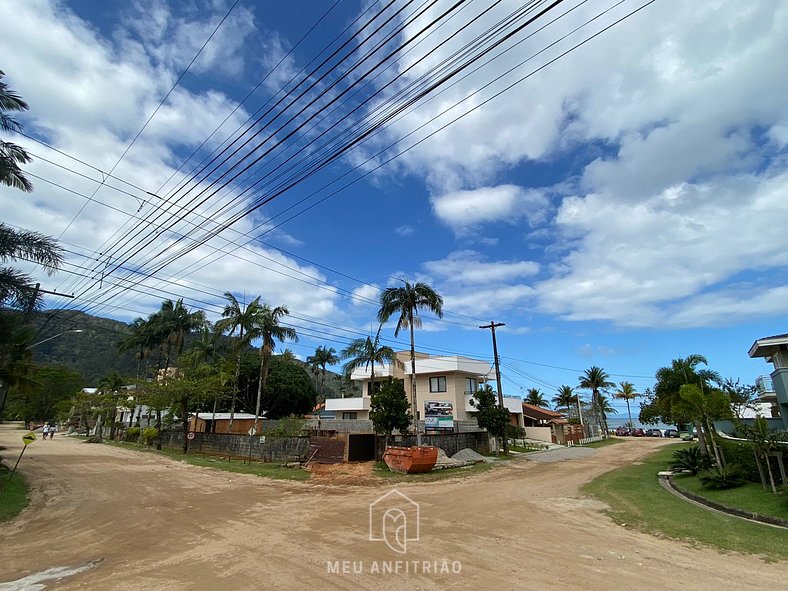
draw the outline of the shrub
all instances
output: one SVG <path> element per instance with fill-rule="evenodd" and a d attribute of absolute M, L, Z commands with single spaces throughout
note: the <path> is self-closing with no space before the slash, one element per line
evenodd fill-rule
<path fill-rule="evenodd" d="M 142 430 L 142 443 L 146 445 L 150 445 L 154 442 L 158 435 L 158 430 L 154 427 L 148 427 Z"/>
<path fill-rule="evenodd" d="M 712 489 L 725 489 L 737 487 L 744 483 L 744 478 L 739 466 L 735 464 L 728 464 L 725 466 L 715 466 L 709 469 L 703 470 L 699 475 L 699 480 L 704 487 Z"/>
<path fill-rule="evenodd" d="M 742 475 L 747 481 L 760 483 L 761 481 L 753 451 L 752 443 L 729 441 L 717 437 L 716 442 L 723 452 L 726 463 L 738 465 Z"/>
<path fill-rule="evenodd" d="M 696 445 L 690 447 L 677 450 L 673 452 L 670 467 L 673 470 L 689 471 L 692 475 L 696 475 L 702 470 L 709 467 L 709 462 L 707 458 L 703 457 L 698 446 Z"/>
<path fill-rule="evenodd" d="M 141 429 L 138 427 L 131 427 L 126 430 L 124 435 L 125 441 L 130 442 L 136 442 L 140 439 Z"/>

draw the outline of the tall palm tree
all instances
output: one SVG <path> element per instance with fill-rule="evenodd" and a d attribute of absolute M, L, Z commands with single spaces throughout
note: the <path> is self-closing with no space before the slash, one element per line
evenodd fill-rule
<path fill-rule="evenodd" d="M 634 386 L 631 382 L 623 381 L 619 383 L 620 388 L 613 395 L 615 398 L 622 399 L 626 401 L 629 425 L 631 429 L 633 426 L 630 407 L 630 402 L 641 395 L 634 391 Z"/>
<path fill-rule="evenodd" d="M 182 354 L 185 342 L 185 336 L 190 333 L 209 327 L 204 311 L 190 311 L 184 305 L 182 299 L 178 299 L 172 308 L 170 332 L 169 339 L 172 343 L 177 359 Z"/>
<path fill-rule="evenodd" d="M 567 385 L 563 385 L 557 389 L 557 395 L 552 400 L 557 410 L 565 407 L 568 415 L 571 407 L 576 401 L 576 397 L 574 393 L 573 388 Z"/>
<path fill-rule="evenodd" d="M 55 240 L 39 233 L 25 230 L 15 230 L 0 222 L 0 263 L 23 259 L 43 266 L 48 274 L 54 273 L 63 262 L 62 250 Z M 40 304 L 41 298 L 36 292 L 32 278 L 28 275 L 12 267 L 0 266 L 0 306 L 5 306 L 19 308 L 28 308 Z"/>
<path fill-rule="evenodd" d="M 418 426 L 418 420 L 416 388 L 415 353 L 415 344 L 414 329 L 421 326 L 420 310 L 429 310 L 441 319 L 443 315 L 443 299 L 434 289 L 425 283 L 419 282 L 412 284 L 406 281 L 403 287 L 393 287 L 385 289 L 380 297 L 380 307 L 377 318 L 382 325 L 395 315 L 399 315 L 394 333 L 395 338 L 404 327 L 410 331 L 411 383 L 412 411 L 416 428 L 417 438 L 417 445 L 421 446 L 421 436 Z"/>
<path fill-rule="evenodd" d="M 238 331 L 235 349 L 236 359 L 236 364 L 228 430 L 231 431 L 233 422 L 235 406 L 238 395 L 242 351 L 249 346 L 251 338 L 255 336 L 253 330 L 256 316 L 260 308 L 260 300 L 259 296 L 246 306 L 242 305 L 231 292 L 224 292 L 227 303 L 222 313 L 222 319 L 215 324 L 218 332 L 228 332 L 231 337 Z"/>
<path fill-rule="evenodd" d="M 593 366 L 585 371 L 583 375 L 579 377 L 579 388 L 588 389 L 592 391 L 592 411 L 596 414 L 597 422 L 601 429 L 604 437 L 607 437 L 607 426 L 606 415 L 603 406 L 600 402 L 600 391 L 615 386 L 615 384 L 609 380 L 609 376 L 603 369 L 596 366 Z"/>
<path fill-rule="evenodd" d="M 33 188 L 31 183 L 24 175 L 18 164 L 30 163 L 32 159 L 24 148 L 9 142 L 0 140 L 0 183 L 28 192 L 32 192 Z M 1 80 L 6 74 L 0 69 L 0 129 L 4 131 L 21 131 L 23 126 L 6 112 L 10 111 L 20 112 L 29 109 L 28 104 Z"/>
<path fill-rule="evenodd" d="M 370 367 L 370 377 L 369 396 L 374 392 L 375 374 L 375 364 L 381 365 L 388 363 L 401 368 L 405 365 L 399 360 L 391 346 L 380 346 L 380 326 L 374 339 L 370 337 L 355 339 L 340 354 L 341 358 L 348 361 L 343 367 L 345 376 L 349 377 L 355 369 Z"/>
<path fill-rule="evenodd" d="M 272 308 L 267 304 L 263 304 L 256 313 L 253 324 L 255 334 L 261 338 L 261 344 L 260 353 L 261 357 L 257 396 L 256 400 L 254 430 L 257 431 L 261 405 L 262 394 L 265 390 L 270 362 L 277 341 L 283 342 L 287 339 L 295 342 L 299 341 L 295 328 L 282 326 L 279 321 L 285 316 L 290 315 L 286 306 L 279 306 Z"/>
<path fill-rule="evenodd" d="M 325 399 L 324 384 L 325 384 L 326 370 L 327 365 L 334 365 L 340 361 L 339 357 L 336 356 L 336 349 L 320 346 L 315 351 L 314 355 L 307 358 L 307 363 L 311 364 L 315 372 L 318 368 L 321 373 L 321 394 Z"/>
<path fill-rule="evenodd" d="M 534 406 L 542 407 L 546 407 L 547 403 L 542 392 L 537 388 L 531 388 L 527 390 L 525 402 Z"/>

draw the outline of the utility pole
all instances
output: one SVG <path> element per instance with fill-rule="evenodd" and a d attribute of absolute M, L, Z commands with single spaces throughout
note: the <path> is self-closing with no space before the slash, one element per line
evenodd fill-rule
<path fill-rule="evenodd" d="M 501 379 L 499 363 L 499 358 L 497 350 L 497 345 L 495 331 L 496 327 L 505 326 L 505 323 L 496 323 L 491 321 L 489 325 L 479 326 L 482 329 L 490 329 L 491 331 L 493 347 L 496 378 L 498 394 L 498 400 L 500 408 L 504 408 Z M 508 435 L 504 432 L 503 441 L 503 452 L 508 455 L 509 451 L 508 440 Z"/>

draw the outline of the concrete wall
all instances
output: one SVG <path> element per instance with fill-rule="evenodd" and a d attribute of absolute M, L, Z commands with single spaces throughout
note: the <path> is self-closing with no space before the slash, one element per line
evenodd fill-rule
<path fill-rule="evenodd" d="M 714 421 L 715 430 L 731 435 L 735 432 L 735 426 L 733 422 L 729 420 L 723 420 L 719 421 Z M 774 418 L 768 417 L 766 420 L 771 431 L 777 431 L 785 429 L 785 427 L 781 418 Z M 755 419 L 746 418 L 741 420 L 742 423 L 746 425 L 752 425 Z"/>
<path fill-rule="evenodd" d="M 525 427 L 525 438 L 533 439 L 550 443 L 552 442 L 552 429 L 549 427 Z"/>
<path fill-rule="evenodd" d="M 422 445 L 440 447 L 450 456 L 465 448 L 469 448 L 481 453 L 490 453 L 489 436 L 486 431 L 474 431 L 476 432 L 452 433 L 433 435 L 422 435 Z M 389 438 L 389 445 L 407 447 L 416 445 L 417 439 L 415 435 L 395 436 Z M 379 436 L 376 441 L 376 458 L 381 459 L 385 450 L 385 437 Z"/>

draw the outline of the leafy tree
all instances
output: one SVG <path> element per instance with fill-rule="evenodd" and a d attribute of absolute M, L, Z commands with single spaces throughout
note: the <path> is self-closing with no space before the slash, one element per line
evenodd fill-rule
<path fill-rule="evenodd" d="M 347 380 L 355 369 L 370 367 L 370 395 L 374 392 L 375 380 L 375 364 L 381 365 L 388 363 L 400 367 L 404 366 L 392 348 L 388 346 L 380 345 L 380 329 L 379 327 L 374 340 L 369 337 L 354 340 L 340 354 L 342 359 L 348 361 L 344 366 L 344 374 Z"/>
<path fill-rule="evenodd" d="M 34 367 L 31 360 L 32 355 L 29 347 L 33 337 L 33 333 L 30 327 L 22 324 L 18 316 L 8 312 L 0 311 L 0 416 L 3 416 L 6 401 L 9 394 L 26 395 L 34 394 L 40 386 L 32 377 L 32 371 Z"/>
<path fill-rule="evenodd" d="M 253 331 L 261 338 L 260 359 L 260 369 L 255 410 L 255 418 L 254 429 L 257 430 L 261 401 L 266 385 L 271 358 L 277 341 L 283 342 L 285 340 L 297 341 L 298 337 L 294 328 L 281 326 L 279 321 L 290 313 L 285 306 L 279 306 L 272 308 L 265 304 L 258 309 L 253 321 Z"/>
<path fill-rule="evenodd" d="M 28 192 L 32 192 L 33 186 L 20 169 L 19 165 L 29 163 L 32 159 L 24 148 L 7 141 L 0 140 L 0 183 Z M 1 79 L 6 76 L 4 72 L 0 69 L 0 131 L 22 131 L 23 126 L 7 113 L 10 112 L 20 112 L 28 110 L 28 104 Z"/>
<path fill-rule="evenodd" d="M 271 357 L 266 387 L 263 393 L 262 403 L 266 410 L 266 416 L 270 419 L 277 419 L 293 415 L 299 416 L 311 412 L 316 402 L 316 393 L 312 381 L 307 372 L 302 366 L 290 363 L 277 357 Z"/>
<path fill-rule="evenodd" d="M 110 424 L 110 439 L 114 441 L 115 433 L 115 417 L 117 413 L 117 401 L 121 391 L 127 385 L 128 381 L 115 370 L 99 381 L 98 386 L 101 393 L 109 397 L 112 401 L 112 409 L 108 412 Z"/>
<path fill-rule="evenodd" d="M 482 428 L 486 429 L 489 433 L 497 438 L 504 437 L 509 424 L 510 414 L 508 409 L 498 405 L 497 397 L 490 385 L 486 384 L 474 394 L 473 406 L 475 407 L 477 423 Z"/>
<path fill-rule="evenodd" d="M 527 392 L 525 402 L 534 406 L 543 407 L 547 407 L 547 403 L 542 392 L 537 388 L 530 388 Z"/>
<path fill-rule="evenodd" d="M 766 476 L 768 473 L 769 485 L 774 495 L 778 492 L 775 482 L 770 460 L 769 454 L 777 450 L 781 442 L 788 441 L 788 431 L 771 431 L 765 418 L 759 416 L 753 421 L 752 425 L 743 425 L 742 429 L 746 438 L 752 442 L 752 447 L 762 486 L 765 492 L 767 489 L 767 480 Z"/>
<path fill-rule="evenodd" d="M 634 426 L 632 420 L 630 405 L 630 401 L 633 400 L 639 396 L 639 394 L 635 392 L 633 383 L 627 381 L 623 381 L 619 383 L 620 388 L 613 395 L 615 398 L 622 399 L 626 401 L 629 424 L 630 428 Z"/>
<path fill-rule="evenodd" d="M 404 433 L 408 430 L 413 418 L 409 410 L 409 404 L 402 380 L 398 380 L 388 377 L 382 384 L 379 390 L 372 393 L 370 403 L 370 418 L 373 422 L 375 432 L 386 436 L 385 443 L 388 447 L 388 440 L 394 430 Z"/>
<path fill-rule="evenodd" d="M 216 325 L 216 329 L 220 332 L 228 332 L 231 337 L 238 331 L 238 336 L 236 340 L 234 349 L 236 360 L 235 378 L 230 411 L 229 429 L 232 429 L 236 401 L 239 394 L 239 377 L 241 369 L 241 353 L 248 348 L 251 340 L 254 336 L 254 322 L 260 308 L 260 297 L 255 298 L 249 305 L 243 306 L 231 292 L 225 292 L 224 296 L 228 302 L 222 312 L 222 318 Z"/>
<path fill-rule="evenodd" d="M 668 424 L 684 424 L 690 422 L 691 418 L 687 413 L 687 407 L 682 402 L 680 394 L 681 385 L 694 384 L 703 389 L 709 389 L 712 383 L 720 383 L 719 373 L 699 367 L 707 365 L 707 360 L 703 355 L 693 354 L 683 358 L 673 359 L 670 366 L 660 368 L 655 374 L 656 380 L 652 396 L 647 398 L 641 406 L 641 411 L 639 417 L 641 423 L 650 424 L 661 422 Z M 703 429 L 700 422 L 696 420 L 696 425 L 701 453 L 708 455 Z"/>
<path fill-rule="evenodd" d="M 600 400 L 601 392 L 608 388 L 615 386 L 613 382 L 609 381 L 609 376 L 603 369 L 593 365 L 591 368 L 587 369 L 579 379 L 579 387 L 585 389 L 592 390 L 592 395 L 591 408 L 597 423 L 602 431 L 604 437 L 608 437 L 608 430 L 606 416 L 606 412 Z"/>
<path fill-rule="evenodd" d="M 415 344 L 414 329 L 421 326 L 420 310 L 429 310 L 441 319 L 443 315 L 443 299 L 434 289 L 425 283 L 419 282 L 412 284 L 406 281 L 403 287 L 385 289 L 380 297 L 380 308 L 378 312 L 378 319 L 381 324 L 386 323 L 392 316 L 399 315 L 394 333 L 395 338 L 403 328 L 409 329 L 410 335 L 411 381 L 411 388 L 412 406 L 414 417 L 417 417 L 416 375 L 415 364 Z M 421 433 L 416 427 L 417 439 L 417 444 L 421 445 Z"/>
<path fill-rule="evenodd" d="M 50 275 L 56 271 L 63 262 L 62 250 L 55 240 L 39 233 L 25 230 L 15 230 L 0 222 L 0 264 L 21 259 L 41 265 L 46 271 Z M 39 306 L 42 300 L 41 296 L 36 292 L 33 280 L 30 276 L 12 267 L 0 266 L 0 306 L 5 306 L 13 308 L 28 309 Z"/>
<path fill-rule="evenodd" d="M 706 437 L 710 443 L 718 464 L 724 466 L 725 460 L 715 441 L 715 430 L 712 421 L 731 417 L 730 400 L 721 390 L 712 388 L 703 388 L 695 384 L 685 384 L 680 386 L 680 400 L 673 403 L 680 412 L 702 426 L 701 429 L 705 431 Z"/>
<path fill-rule="evenodd" d="M 745 410 L 756 410 L 757 394 L 757 387 L 754 385 L 741 384 L 739 379 L 727 378 L 721 382 L 722 389 L 729 398 L 731 405 L 731 410 L 736 419 L 740 421 L 743 417 Z"/>
<path fill-rule="evenodd" d="M 33 367 L 28 376 L 34 387 L 15 390 L 9 398 L 8 414 L 13 417 L 21 419 L 26 423 L 33 420 L 49 422 L 55 420 L 76 393 L 84 387 L 84 381 L 81 375 L 76 372 L 57 366 L 47 366 L 45 367 Z"/>

